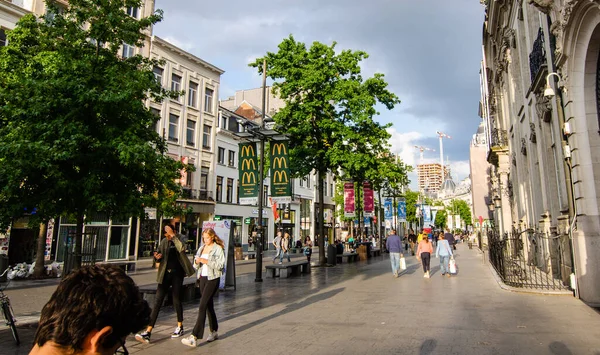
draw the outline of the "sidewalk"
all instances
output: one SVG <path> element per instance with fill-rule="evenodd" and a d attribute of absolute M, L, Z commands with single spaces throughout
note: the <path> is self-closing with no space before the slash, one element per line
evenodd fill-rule
<path fill-rule="evenodd" d="M 413 257 L 407 257 L 408 269 L 397 279 L 392 276 L 387 254 L 365 261 L 323 268 L 313 267 L 311 274 L 285 279 L 265 278 L 262 283 L 255 283 L 253 272 L 237 276 L 237 289 L 220 292 L 215 300 L 220 339 L 212 343 L 204 343 L 198 350 L 183 346 L 178 339 L 169 338 L 176 322 L 174 312 L 169 308 L 162 310 L 150 345 L 139 344 L 130 336 L 126 345 L 130 353 L 151 354 L 191 353 L 252 354 L 258 353 L 275 354 L 400 354 L 600 354 L 600 317 L 595 311 L 573 297 L 523 294 L 504 291 L 498 285 L 478 251 L 459 245 L 457 260 L 459 275 L 451 278 L 440 276 L 438 259 L 432 259 L 432 278 L 424 279 L 419 265 Z M 24 343 L 20 348 L 14 347 L 8 330 L 0 330 L 0 353 L 28 354 L 34 329 L 19 328 Z M 184 305 L 186 331 L 190 331 L 197 314 L 197 302 Z"/>

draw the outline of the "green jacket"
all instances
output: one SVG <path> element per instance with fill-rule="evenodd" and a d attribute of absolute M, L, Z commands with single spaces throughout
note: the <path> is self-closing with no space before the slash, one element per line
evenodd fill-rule
<path fill-rule="evenodd" d="M 185 246 L 176 235 L 172 240 L 178 252 L 179 261 L 182 266 L 186 276 L 190 276 L 195 273 L 194 269 L 189 259 L 185 253 Z M 169 255 L 168 250 L 168 238 L 163 238 L 160 243 L 157 252 L 162 254 L 162 258 L 157 260 L 157 262 L 160 262 L 157 275 L 157 282 L 162 283 L 166 269 L 167 264 Z"/>

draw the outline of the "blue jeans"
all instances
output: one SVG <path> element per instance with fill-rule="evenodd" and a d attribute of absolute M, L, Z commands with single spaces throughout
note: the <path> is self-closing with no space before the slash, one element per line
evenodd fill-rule
<path fill-rule="evenodd" d="M 289 250 L 285 251 L 282 250 L 281 254 L 280 255 L 280 262 L 283 262 L 284 256 L 288 256 L 287 257 L 288 262 L 292 262 L 291 261 L 289 253 Z"/>
<path fill-rule="evenodd" d="M 392 271 L 395 274 L 399 272 L 400 254 L 401 253 L 397 253 L 393 252 L 395 253 L 390 253 L 390 259 Z"/>
<path fill-rule="evenodd" d="M 440 267 L 442 274 L 449 273 L 450 273 L 449 266 L 449 260 L 450 256 L 449 255 L 443 256 L 440 255 Z"/>
<path fill-rule="evenodd" d="M 276 259 L 281 256 L 282 258 L 282 249 L 280 248 L 276 248 L 276 254 L 274 258 L 273 257 L 273 261 L 274 263 Z"/>

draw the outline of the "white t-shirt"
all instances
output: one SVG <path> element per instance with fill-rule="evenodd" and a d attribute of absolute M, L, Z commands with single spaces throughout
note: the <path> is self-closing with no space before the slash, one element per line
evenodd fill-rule
<path fill-rule="evenodd" d="M 208 267 L 206 264 L 202 264 L 200 272 L 200 275 L 206 277 L 208 276 Z M 202 253 L 201 258 L 206 259 L 208 259 L 209 254 L 203 254 Z"/>

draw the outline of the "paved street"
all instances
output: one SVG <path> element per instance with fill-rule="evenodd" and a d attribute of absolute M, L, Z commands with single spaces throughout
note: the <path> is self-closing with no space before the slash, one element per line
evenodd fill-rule
<path fill-rule="evenodd" d="M 487 264 L 483 264 L 481 253 L 460 245 L 457 260 L 459 275 L 450 279 L 440 276 L 438 260 L 433 260 L 433 276 L 425 280 L 415 258 L 408 258 L 408 269 L 397 280 L 392 276 L 387 255 L 366 261 L 326 268 L 313 268 L 312 274 L 286 279 L 264 279 L 263 283 L 255 283 L 252 271 L 237 277 L 237 289 L 220 292 L 216 300 L 220 339 L 213 343 L 204 343 L 197 350 L 183 346 L 178 339 L 170 339 L 169 335 L 176 323 L 173 310 L 167 307 L 161 314 L 150 345 L 139 344 L 131 336 L 126 343 L 130 353 L 151 354 L 192 353 L 253 354 L 372 354 L 600 354 L 600 314 L 573 297 L 524 294 L 505 291 L 498 286 Z M 34 329 L 19 328 L 24 344 L 19 348 L 15 347 L 7 329 L 0 330 L 0 354 L 28 354 Z M 190 330 L 197 314 L 196 302 L 186 304 L 184 325 Z M 239 267 L 252 268 L 254 264 Z"/>

